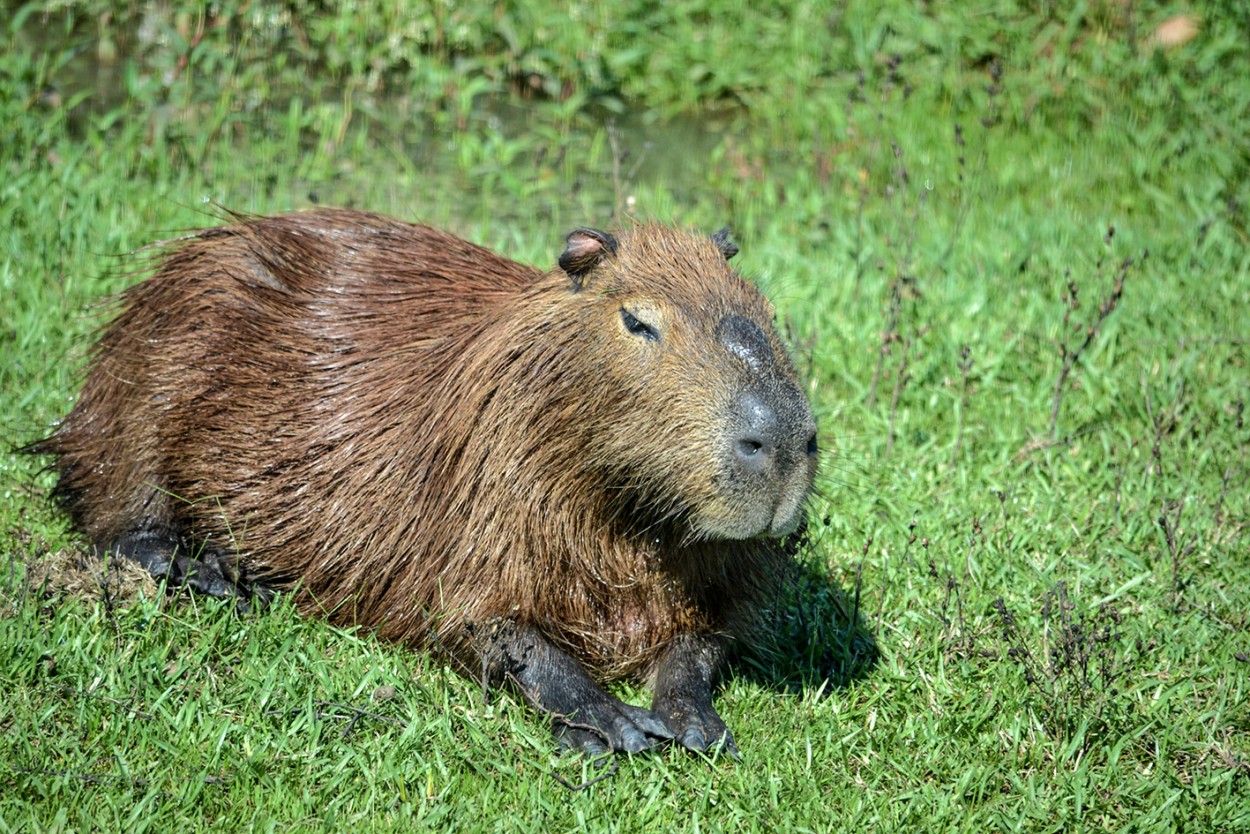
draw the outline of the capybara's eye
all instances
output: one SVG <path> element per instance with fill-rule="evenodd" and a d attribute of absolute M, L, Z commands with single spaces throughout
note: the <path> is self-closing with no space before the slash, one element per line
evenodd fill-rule
<path fill-rule="evenodd" d="M 639 319 L 623 308 L 622 307 L 621 312 L 624 325 L 631 334 L 639 336 L 649 340 L 656 341 L 659 339 L 659 333 L 652 327 Z"/>

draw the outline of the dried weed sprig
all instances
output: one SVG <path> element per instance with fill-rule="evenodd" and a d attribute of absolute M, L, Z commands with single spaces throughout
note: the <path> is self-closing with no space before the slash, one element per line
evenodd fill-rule
<path fill-rule="evenodd" d="M 1117 685 L 1153 647 L 1138 641 L 1133 649 L 1120 650 L 1122 617 L 1112 603 L 1103 603 L 1092 611 L 1079 612 L 1064 583 L 1060 582 L 1042 596 L 1041 606 L 1042 632 L 1040 640 L 1025 634 L 1025 628 L 1000 596 L 990 605 L 998 620 L 1001 638 L 1006 646 L 1005 656 L 1020 669 L 1026 683 L 1030 707 L 1044 728 L 1058 738 L 1075 738 L 1084 723 L 1087 727 L 1081 738 L 1081 750 L 1091 748 L 1099 736 L 1115 730 Z M 1040 651 L 1032 649 L 1040 643 Z"/>
<path fill-rule="evenodd" d="M 960 373 L 960 390 L 959 407 L 956 413 L 955 437 L 950 458 L 950 465 L 954 466 L 961 452 L 966 415 L 969 404 L 970 384 L 971 373 L 974 365 L 970 345 L 965 343 L 961 345 L 957 367 Z"/>
<path fill-rule="evenodd" d="M 1065 307 L 1059 338 L 1059 350 L 1062 365 L 1053 386 L 1051 409 L 1047 434 L 1051 446 L 1058 441 L 1058 421 L 1063 399 L 1070 379 L 1082 358 L 1095 341 L 1104 323 L 1118 307 L 1123 295 L 1126 279 L 1131 268 L 1139 262 L 1131 257 L 1125 257 L 1116 267 L 1110 292 L 1102 299 L 1094 315 L 1087 322 L 1073 321 L 1081 307 L 1078 284 L 1070 276 L 1070 271 L 1065 271 L 1066 289 L 1062 296 Z M 1115 234 L 1115 228 L 1110 226 L 1103 240 L 1110 250 Z M 1143 252 L 1140 260 L 1144 261 L 1149 253 Z M 1103 262 L 1100 258 L 1098 266 L 1100 272 Z"/>

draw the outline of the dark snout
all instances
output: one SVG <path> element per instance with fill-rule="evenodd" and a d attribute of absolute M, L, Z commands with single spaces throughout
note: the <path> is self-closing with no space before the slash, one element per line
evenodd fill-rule
<path fill-rule="evenodd" d="M 806 400 L 796 391 L 789 394 L 783 392 L 780 396 L 750 392 L 739 397 L 730 422 L 738 428 L 732 442 L 733 452 L 738 466 L 747 474 L 765 476 L 775 473 L 781 474 L 805 463 L 805 458 L 816 453 L 815 425 L 811 420 Z"/>
<path fill-rule="evenodd" d="M 798 526 L 815 471 L 817 451 L 816 428 L 808 400 L 793 379 L 788 363 L 778 358 L 765 331 L 758 323 L 741 316 L 728 316 L 722 321 L 717 333 L 723 345 L 746 371 L 743 387 L 729 403 L 725 421 L 726 435 L 722 486 L 732 497 L 738 516 L 730 526 L 739 531 L 750 530 L 746 535 L 784 535 Z"/>

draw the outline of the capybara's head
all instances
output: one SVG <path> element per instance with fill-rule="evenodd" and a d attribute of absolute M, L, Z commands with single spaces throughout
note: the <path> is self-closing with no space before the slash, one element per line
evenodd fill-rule
<path fill-rule="evenodd" d="M 741 539 L 784 536 L 799 527 L 817 466 L 816 424 L 791 362 L 773 326 L 774 310 L 768 301 L 728 265 L 737 250 L 725 232 L 701 238 L 661 225 L 638 225 L 616 237 L 589 228 L 572 232 L 559 266 L 568 276 L 580 332 L 594 335 L 585 349 L 598 377 L 594 384 L 611 387 L 620 410 L 611 425 L 596 428 L 597 458 L 612 484 L 646 505 L 645 517 L 684 524 L 684 535 L 693 539 Z"/>

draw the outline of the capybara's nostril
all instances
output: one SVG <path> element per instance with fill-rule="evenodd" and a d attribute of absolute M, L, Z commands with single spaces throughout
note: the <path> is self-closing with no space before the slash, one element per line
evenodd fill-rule
<path fill-rule="evenodd" d="M 818 444 L 816 432 L 813 432 L 808 440 L 806 452 L 809 457 L 816 456 L 818 453 Z"/>
<path fill-rule="evenodd" d="M 751 472 L 763 473 L 773 466 L 779 439 L 780 425 L 776 412 L 763 398 L 753 393 L 747 393 L 738 399 L 736 419 L 737 431 L 733 440 L 735 458 L 742 467 Z"/>
<path fill-rule="evenodd" d="M 744 437 L 737 440 L 735 447 L 736 456 L 740 463 L 751 468 L 762 468 L 767 465 L 769 455 L 766 451 L 766 443 L 751 437 Z"/>

